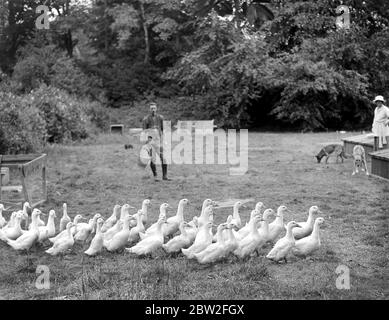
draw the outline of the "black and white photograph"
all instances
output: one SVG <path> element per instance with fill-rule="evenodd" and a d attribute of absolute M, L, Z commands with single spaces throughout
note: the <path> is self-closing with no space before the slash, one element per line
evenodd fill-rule
<path fill-rule="evenodd" d="M 0 0 L 0 300 L 111 300 L 144 301 L 137 308 L 145 318 L 221 315 L 244 319 L 249 309 L 248 301 L 281 300 L 389 300 L 389 0 Z"/>

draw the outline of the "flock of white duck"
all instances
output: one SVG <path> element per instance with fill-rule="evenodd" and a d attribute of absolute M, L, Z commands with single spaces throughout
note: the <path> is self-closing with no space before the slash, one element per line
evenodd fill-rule
<path fill-rule="evenodd" d="M 321 213 L 317 206 L 313 206 L 309 209 L 307 221 L 297 223 L 293 221 L 284 224 L 284 213 L 289 210 L 284 206 L 280 206 L 276 213 L 271 209 L 264 210 L 263 202 L 258 202 L 252 211 L 248 222 L 243 226 L 239 212 L 242 203 L 238 200 L 233 207 L 233 214 L 227 217 L 227 221 L 216 226 L 214 222 L 214 207 L 216 203 L 209 199 L 204 200 L 200 216 L 196 216 L 189 222 L 184 222 L 184 210 L 188 203 L 187 199 L 180 199 L 176 215 L 167 218 L 167 211 L 170 206 L 164 202 L 160 207 L 160 212 L 158 220 L 147 228 L 150 199 L 145 199 L 142 204 L 142 208 L 134 215 L 130 215 L 131 206 L 127 204 L 114 206 L 112 215 L 108 217 L 105 221 L 100 214 L 96 214 L 87 222 L 80 222 L 85 219 L 79 214 L 71 220 L 67 211 L 67 205 L 63 204 L 63 215 L 59 223 L 59 230 L 57 234 L 55 222 L 56 214 L 54 210 L 50 210 L 46 224 L 41 218 L 44 214 L 38 209 L 33 209 L 30 218 L 27 212 L 32 207 L 26 202 L 23 206 L 23 210 L 12 213 L 8 222 L 3 216 L 4 205 L 0 204 L 0 239 L 16 250 L 28 250 L 36 243 L 52 242 L 52 246 L 44 252 L 53 255 L 64 254 L 78 242 L 91 244 L 84 254 L 91 256 L 97 255 L 105 249 L 111 252 L 116 252 L 124 249 L 130 253 L 140 256 L 149 255 L 161 248 L 170 254 L 181 253 L 190 259 L 195 259 L 201 264 L 217 262 L 232 254 L 241 260 L 259 253 L 266 243 L 275 244 L 265 257 L 277 262 L 286 261 L 288 253 L 305 257 L 310 255 L 320 247 L 319 227 L 325 220 L 321 217 L 314 218 L 317 214 Z M 213 227 L 217 227 L 216 235 L 212 233 Z"/>

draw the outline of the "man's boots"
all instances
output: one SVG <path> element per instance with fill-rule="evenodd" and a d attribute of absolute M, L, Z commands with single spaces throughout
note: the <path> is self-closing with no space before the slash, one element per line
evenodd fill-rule
<path fill-rule="evenodd" d="M 155 164 L 152 162 L 150 162 L 150 167 L 152 171 L 154 178 L 155 181 L 159 181 L 159 179 L 157 177 L 157 170 Z"/>
<path fill-rule="evenodd" d="M 164 180 L 170 181 L 171 179 L 170 180 L 167 176 L 167 164 L 162 164 L 163 181 Z"/>

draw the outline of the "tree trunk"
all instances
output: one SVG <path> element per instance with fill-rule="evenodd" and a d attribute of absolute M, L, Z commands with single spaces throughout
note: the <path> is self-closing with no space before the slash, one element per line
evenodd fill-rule
<path fill-rule="evenodd" d="M 144 32 L 145 46 L 145 51 L 144 62 L 146 65 L 149 61 L 150 57 L 150 48 L 149 33 L 146 21 L 144 5 L 144 4 L 141 0 L 140 5 L 142 24 Z"/>

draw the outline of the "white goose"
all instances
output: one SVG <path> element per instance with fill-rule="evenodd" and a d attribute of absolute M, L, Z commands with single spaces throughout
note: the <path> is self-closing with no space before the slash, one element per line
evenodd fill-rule
<path fill-rule="evenodd" d="M 2 214 L 5 209 L 4 205 L 0 203 L 0 229 L 4 227 L 7 223 L 6 219 L 2 216 L 4 215 Z"/>
<path fill-rule="evenodd" d="M 277 262 L 281 260 L 285 260 L 286 263 L 287 261 L 286 257 L 295 244 L 295 239 L 293 235 L 293 228 L 300 227 L 296 222 L 292 221 L 290 221 L 287 225 L 287 230 L 286 235 L 282 238 L 278 240 L 272 249 L 268 254 L 266 258 Z"/>
<path fill-rule="evenodd" d="M 132 229 L 131 227 L 130 234 L 128 240 L 129 243 L 137 241 L 140 239 L 139 233 L 143 233 L 145 232 L 145 228 L 143 222 L 143 210 L 139 210 L 133 217 L 136 218 L 136 224 Z M 131 219 L 130 224 L 133 224 L 133 220 L 132 221 Z"/>
<path fill-rule="evenodd" d="M 254 252 L 257 248 L 261 240 L 257 227 L 258 223 L 262 220 L 259 216 L 257 216 L 251 221 L 250 228 L 251 228 L 250 232 L 246 237 L 239 241 L 238 246 L 238 248 L 233 252 L 236 256 L 240 258 L 244 258 L 249 256 L 254 253 Z"/>
<path fill-rule="evenodd" d="M 41 227 L 43 226 L 38 227 L 39 232 L 39 236 L 38 241 L 41 242 L 45 241 L 46 240 L 51 237 L 55 236 L 56 231 L 55 226 L 55 220 L 56 214 L 54 210 L 50 210 L 46 226 Z"/>
<path fill-rule="evenodd" d="M 101 232 L 104 233 L 106 232 L 116 224 L 120 216 L 120 214 L 121 206 L 116 204 L 113 209 L 113 213 L 112 214 L 104 223 L 101 229 Z"/>
<path fill-rule="evenodd" d="M 52 247 L 45 251 L 47 253 L 54 256 L 65 252 L 73 247 L 74 243 L 74 241 L 73 234 L 71 230 L 74 226 L 75 227 L 73 222 L 69 222 L 66 228 L 65 233 L 66 231 L 66 236 L 60 238 L 54 243 Z"/>
<path fill-rule="evenodd" d="M 157 228 L 156 232 L 154 232 L 134 246 L 130 248 L 126 248 L 127 251 L 134 254 L 138 255 L 138 256 L 150 254 L 154 252 L 156 250 L 162 247 L 163 241 L 164 243 L 164 238 L 162 230 L 162 226 L 166 223 L 166 218 L 162 217 L 158 220 L 157 224 Z"/>
<path fill-rule="evenodd" d="M 176 215 L 167 219 L 166 223 L 163 228 L 163 232 L 165 237 L 170 236 L 176 233 L 179 229 L 179 227 L 180 223 L 184 221 L 183 212 L 184 211 L 184 207 L 189 203 L 188 199 L 181 199 L 179 202 L 177 211 Z"/>
<path fill-rule="evenodd" d="M 96 233 L 90 244 L 89 248 L 84 252 L 86 255 L 93 256 L 101 252 L 103 245 L 104 239 L 102 231 L 101 233 L 101 228 L 104 222 L 105 221 L 101 218 L 100 217 L 97 221 L 96 225 L 97 225 L 96 229 Z"/>
<path fill-rule="evenodd" d="M 77 226 L 77 230 L 75 234 L 74 235 L 74 240 L 77 241 L 83 242 L 87 240 L 88 238 L 92 233 L 95 228 L 98 219 L 101 218 L 101 215 L 97 213 L 93 217 L 88 223 L 79 223 Z"/>
<path fill-rule="evenodd" d="M 142 222 L 144 226 L 147 223 L 148 219 L 148 211 L 151 204 L 151 203 L 150 199 L 145 199 L 142 203 L 142 207 L 140 211 L 141 211 L 139 214 L 139 212 L 132 216 L 136 219 L 137 219 L 137 215 L 140 214 L 142 215 Z M 130 226 L 133 227 L 135 227 L 137 222 L 133 221 L 132 221 Z"/>
<path fill-rule="evenodd" d="M 66 229 L 67 224 L 70 222 L 71 222 L 71 218 L 68 215 L 67 209 L 67 205 L 65 202 L 63 205 L 63 215 L 61 219 L 60 220 L 59 228 L 59 232 L 61 232 Z"/>
<path fill-rule="evenodd" d="M 203 250 L 199 252 L 194 254 L 194 256 L 200 264 L 210 263 L 214 262 L 224 257 L 226 250 L 226 243 L 222 234 L 227 228 L 228 223 L 223 223 L 218 226 L 216 236 L 217 234 L 217 239 L 216 243 L 211 244 L 208 246 Z"/>
<path fill-rule="evenodd" d="M 37 223 L 38 223 L 38 216 L 42 214 L 41 210 L 35 209 L 34 209 L 31 215 L 32 222 L 31 229 L 27 232 L 23 234 L 15 240 L 12 240 L 7 238 L 6 240 L 7 244 L 11 246 L 13 249 L 18 250 L 29 250 L 32 246 L 34 244 L 38 241 L 39 235 L 39 231 Z"/>
<path fill-rule="evenodd" d="M 321 223 L 324 223 L 324 219 L 322 217 L 318 217 L 315 221 L 312 233 L 308 236 L 299 240 L 295 240 L 295 245 L 292 249 L 293 254 L 297 256 L 307 256 L 311 254 L 320 248 L 321 244 L 319 232 Z"/>
<path fill-rule="evenodd" d="M 283 222 L 284 213 L 288 210 L 286 206 L 282 205 L 278 207 L 277 211 L 276 218 L 273 222 L 269 224 L 269 235 L 268 240 L 269 242 L 273 242 L 285 231 L 284 220 Z"/>
<path fill-rule="evenodd" d="M 313 230 L 313 226 L 315 221 L 314 215 L 320 213 L 322 213 L 321 212 L 317 206 L 313 206 L 309 208 L 308 218 L 306 222 L 298 222 L 298 224 L 302 227 L 297 229 L 293 229 L 293 234 L 296 240 L 303 238 L 311 234 Z"/>
<path fill-rule="evenodd" d="M 186 229 L 188 223 L 182 221 L 179 226 L 180 234 L 171 239 L 170 241 L 165 244 L 162 245 L 162 247 L 166 252 L 171 253 L 176 253 L 181 251 L 181 249 L 184 249 L 188 247 L 193 243 L 195 237 L 191 237 L 188 233 Z"/>
<path fill-rule="evenodd" d="M 78 231 L 77 227 L 80 223 L 81 220 L 84 219 L 80 214 L 77 214 L 74 218 L 72 223 L 71 230 L 73 236 Z M 67 229 L 64 230 L 54 237 L 50 238 L 49 239 L 50 242 L 54 243 L 59 240 L 57 239 L 64 238 L 68 238 L 68 232 Z"/>
<path fill-rule="evenodd" d="M 130 231 L 129 229 L 131 220 L 134 219 L 132 216 L 128 215 L 124 218 L 123 225 L 123 226 L 122 230 L 117 233 L 113 236 L 111 240 L 107 241 L 104 241 L 104 246 L 108 251 L 112 252 L 117 251 L 124 248 L 127 243 L 130 236 Z"/>
<path fill-rule="evenodd" d="M 202 251 L 208 247 L 212 242 L 212 235 L 211 231 L 213 224 L 213 223 L 209 221 L 209 222 L 204 225 L 201 226 L 197 234 L 193 244 L 189 248 L 181 250 L 184 255 L 188 258 L 191 259 L 195 257 L 194 254 L 195 254 Z"/>
<path fill-rule="evenodd" d="M 21 226 L 21 223 L 23 216 L 22 210 L 18 212 L 15 212 L 11 215 L 13 215 L 13 220 L 11 226 L 6 226 L 0 230 L 0 240 L 6 241 L 6 239 L 9 239 L 14 240 L 21 236 L 23 234 Z"/>

